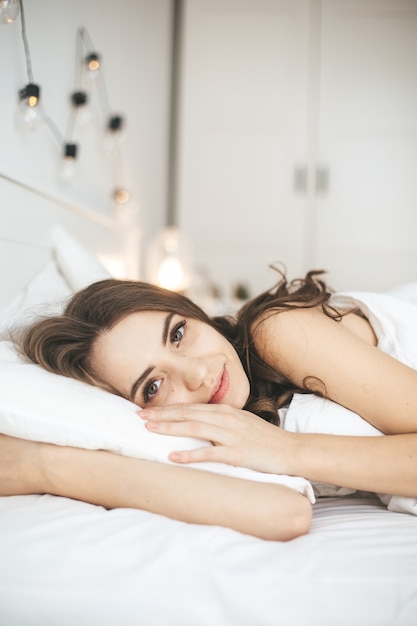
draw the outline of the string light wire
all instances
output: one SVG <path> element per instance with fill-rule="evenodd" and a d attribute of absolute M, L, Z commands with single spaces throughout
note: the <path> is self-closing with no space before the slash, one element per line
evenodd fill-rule
<path fill-rule="evenodd" d="M 82 27 L 78 29 L 76 37 L 76 56 L 74 74 L 74 93 L 85 91 L 85 85 L 83 67 L 83 47 L 87 56 L 95 54 L 92 40 L 86 28 Z M 76 111 L 72 105 L 67 123 L 65 138 L 49 115 L 44 115 L 45 123 L 60 146 L 64 146 L 69 143 L 73 143 L 73 137 L 75 129 Z M 103 76 L 101 67 L 96 86 L 102 112 L 106 119 L 106 132 L 111 132 L 110 122 L 115 116 L 111 114 L 111 110 L 108 92 Z M 23 0 L 19 0 L 21 19 L 21 33 L 25 54 L 26 66 L 29 83 L 34 83 L 32 64 L 27 34 L 25 13 Z M 113 179 L 117 179 L 123 180 L 122 169 L 122 160 L 119 152 L 117 159 L 113 159 L 114 163 L 113 170 Z M 120 116 L 120 128 L 124 128 L 124 120 Z M 124 188 L 124 185 L 119 185 L 115 184 L 113 188 Z"/>
<path fill-rule="evenodd" d="M 33 83 L 33 76 L 31 60 L 26 30 L 26 24 L 24 8 L 23 0 L 19 0 L 20 7 L 21 21 L 21 28 L 22 38 L 24 46 L 28 79 L 29 83 Z"/>

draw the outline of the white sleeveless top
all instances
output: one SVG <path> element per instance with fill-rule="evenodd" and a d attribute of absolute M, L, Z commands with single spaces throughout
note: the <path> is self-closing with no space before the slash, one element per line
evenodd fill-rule
<path fill-rule="evenodd" d="M 333 295 L 330 302 L 336 309 L 345 310 L 357 306 L 366 316 L 373 328 L 378 340 L 378 348 L 413 368 L 417 370 L 417 304 L 389 294 L 385 294 L 361 292 L 348 292 Z"/>

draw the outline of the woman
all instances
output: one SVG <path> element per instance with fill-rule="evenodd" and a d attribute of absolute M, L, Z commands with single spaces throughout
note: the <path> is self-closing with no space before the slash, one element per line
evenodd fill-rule
<path fill-rule="evenodd" d="M 357 307 L 337 311 L 318 272 L 310 272 L 304 279 L 288 285 L 284 277 L 275 290 L 262 294 L 242 308 L 236 320 L 209 317 L 185 297 L 141 283 L 111 280 L 98 282 L 75 295 L 61 316 L 39 321 L 24 333 L 21 346 L 28 357 L 52 371 L 104 387 L 145 407 L 139 414 L 155 432 L 203 438 L 216 444 L 171 455 L 171 460 L 183 463 L 209 460 L 244 466 L 264 472 L 302 475 L 310 479 L 353 488 L 417 497 L 417 371 L 378 349 L 375 329 Z M 306 532 L 310 524 L 311 508 L 305 497 L 280 485 L 257 484 L 198 471 L 103 453 L 2 439 L 6 455 L 14 460 L 14 474 L 2 493 L 49 492 L 111 507 L 122 506 L 141 508 L 191 522 L 223 525 L 268 539 L 290 539 Z M 287 403 L 295 392 L 321 394 L 357 413 L 387 435 L 383 437 L 346 437 L 292 433 L 277 428 L 277 409 Z"/>

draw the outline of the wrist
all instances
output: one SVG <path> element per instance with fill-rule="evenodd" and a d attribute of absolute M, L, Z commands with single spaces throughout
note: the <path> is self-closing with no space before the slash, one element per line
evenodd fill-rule
<path fill-rule="evenodd" d="M 284 460 L 286 468 L 285 473 L 296 476 L 305 476 L 308 480 L 311 469 L 311 442 L 309 442 L 309 437 L 305 433 L 301 433 L 288 431 L 285 431 L 285 455 Z"/>
<path fill-rule="evenodd" d="M 295 475 L 302 476 L 309 480 L 334 484 L 340 484 L 346 464 L 350 467 L 351 461 L 351 455 L 346 456 L 346 450 L 347 438 L 338 436 L 319 433 L 309 433 L 289 432 L 288 445 L 289 471 L 290 475 Z M 337 478 L 337 474 L 340 474 L 340 478 Z"/>

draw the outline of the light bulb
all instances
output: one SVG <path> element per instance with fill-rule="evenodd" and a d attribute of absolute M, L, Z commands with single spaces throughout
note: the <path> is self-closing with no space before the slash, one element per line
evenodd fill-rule
<path fill-rule="evenodd" d="M 104 150 L 108 157 L 114 159 L 118 157 L 120 152 L 121 143 L 122 143 L 121 137 L 124 126 L 124 120 L 122 116 L 118 115 L 114 115 L 109 118 L 107 125 L 106 133 L 104 139 Z"/>
<path fill-rule="evenodd" d="M 24 88 L 19 91 L 19 102 L 17 114 L 17 121 L 18 127 L 22 130 L 34 131 L 40 128 L 44 122 L 44 116 L 40 102 L 40 88 L 37 84 L 29 83 Z"/>
<path fill-rule="evenodd" d="M 10 24 L 14 22 L 19 13 L 19 0 L 0 0 L 0 24 Z"/>
<path fill-rule="evenodd" d="M 184 291 L 189 287 L 190 279 L 190 252 L 188 244 L 184 236 L 176 226 L 167 226 L 151 244 L 149 251 L 148 262 L 148 280 L 160 286 L 173 291 Z"/>
<path fill-rule="evenodd" d="M 75 113 L 77 125 L 85 127 L 88 127 L 92 125 L 92 116 L 88 98 L 88 93 L 84 91 L 76 91 L 71 94 L 71 102 Z"/>
<path fill-rule="evenodd" d="M 117 205 L 124 205 L 128 203 L 130 199 L 130 194 L 126 189 L 122 188 L 117 188 L 113 193 L 113 197 Z"/>
<path fill-rule="evenodd" d="M 66 185 L 77 185 L 80 181 L 79 170 L 77 158 L 78 148 L 77 144 L 67 143 L 64 147 L 63 159 L 60 165 L 58 174 L 60 182 Z"/>
<path fill-rule="evenodd" d="M 97 75 L 100 69 L 101 59 L 100 60 L 100 55 L 94 52 L 92 52 L 87 55 L 85 59 L 85 63 L 88 70 L 92 75 Z"/>
<path fill-rule="evenodd" d="M 139 208 L 136 203 L 132 200 L 132 196 L 128 190 L 124 188 L 118 188 L 113 191 L 112 196 L 113 201 L 111 209 L 120 224 L 126 226 L 136 223 L 139 210 Z"/>
<path fill-rule="evenodd" d="M 174 291 L 179 291 L 183 290 L 185 281 L 184 270 L 179 260 L 176 256 L 170 255 L 164 258 L 159 268 L 157 278 L 157 283 L 162 287 Z"/>

